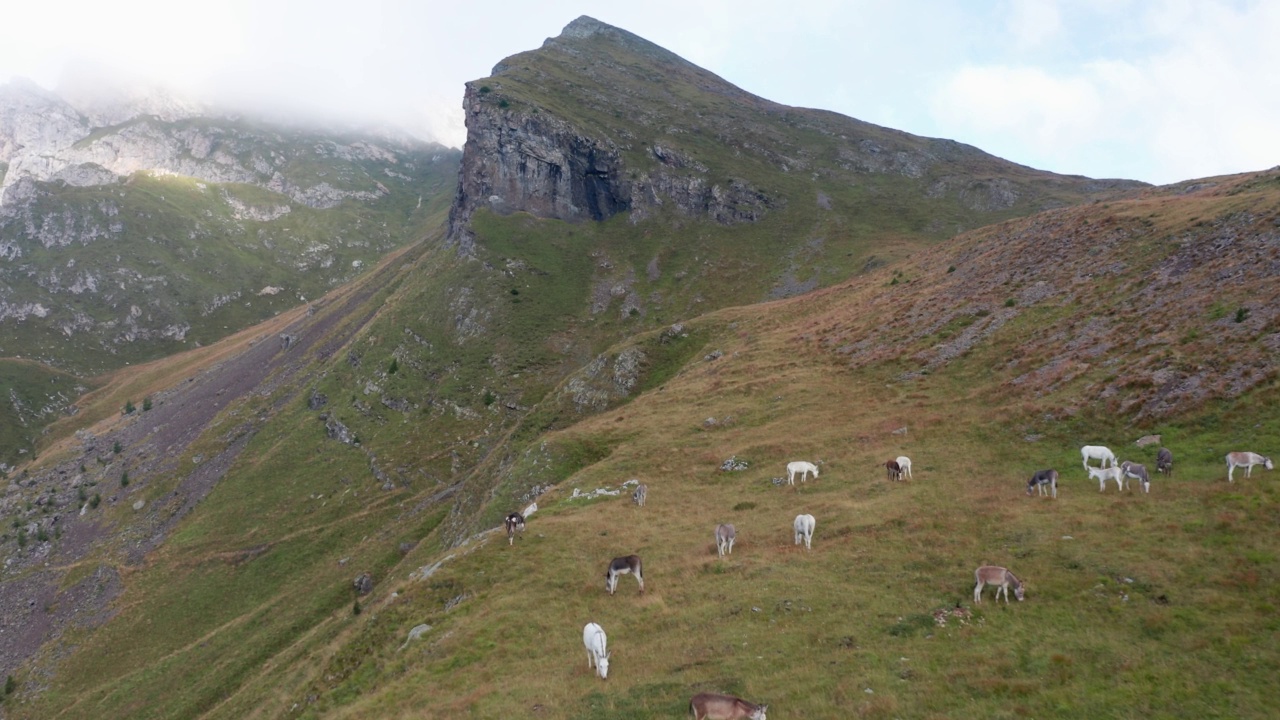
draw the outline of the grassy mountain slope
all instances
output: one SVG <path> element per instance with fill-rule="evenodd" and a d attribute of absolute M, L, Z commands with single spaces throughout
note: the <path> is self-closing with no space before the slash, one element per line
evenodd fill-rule
<path fill-rule="evenodd" d="M 429 263 L 401 264 L 360 307 L 383 309 L 345 344 L 296 358 L 318 378 L 311 393 L 286 383 L 228 404 L 178 464 L 244 443 L 225 475 L 142 568 L 128 562 L 128 542 L 78 561 L 64 588 L 112 568 L 124 578 L 115 616 L 96 628 L 69 628 L 56 675 L 25 674 L 18 716 L 247 717 L 667 716 L 680 714 L 694 691 L 713 688 L 768 702 L 781 715 L 1004 717 L 1064 714 L 1266 717 L 1277 664 L 1274 609 L 1280 565 L 1273 543 L 1278 491 L 1272 472 L 1226 484 L 1221 456 L 1230 449 L 1268 450 L 1280 435 L 1275 364 L 1280 177 L 1264 174 L 1212 180 L 1191 194 L 1165 188 L 1130 200 L 1061 209 L 969 233 L 890 267 L 803 297 L 719 311 L 606 348 L 598 375 L 636 364 L 630 392 L 610 394 L 591 381 L 592 366 L 546 389 L 508 436 L 524 451 L 503 462 L 492 452 L 476 474 L 491 473 L 483 486 L 451 488 L 446 469 L 498 441 L 479 433 L 432 445 L 421 428 L 503 427 L 501 391 L 468 407 L 423 402 L 391 413 L 404 373 L 429 356 L 375 354 L 376 337 L 401 324 Z M 545 488 L 525 535 L 509 548 L 493 533 L 454 545 L 449 494 L 535 482 Z M 1155 479 L 1152 494 L 1098 492 L 1077 465 L 1079 445 L 1100 442 L 1153 467 L 1154 447 L 1136 449 L 1131 441 L 1153 431 L 1175 452 L 1175 476 Z M 972 603 L 972 569 L 983 562 L 1009 566 L 1029 584 L 1024 604 Z M 593 678 L 582 661 L 581 626 L 591 620 L 604 625 L 614 654 L 609 681 Z M 617 596 L 606 596 L 600 575 L 610 557 L 634 552 L 646 558 L 647 595 L 624 578 Z M 650 505 L 639 510 L 622 497 L 574 499 L 574 489 L 614 488 L 631 477 L 649 483 Z M 794 490 L 770 482 L 798 457 L 822 462 L 822 477 Z M 1025 497 L 1030 472 L 1052 465 L 1064 475 L 1058 501 Z M 740 537 L 732 559 L 716 560 L 710 531 L 724 521 L 736 523 Z M 790 519 L 804 511 L 819 519 L 812 552 L 792 545 Z M 889 484 L 879 463 L 901 453 L 915 459 L 915 481 Z M 360 442 L 349 445 L 325 430 L 334 416 L 350 422 Z M 171 486 L 154 481 L 125 495 L 163 502 Z M 103 508 L 102 523 L 130 525 L 129 504 Z M 357 598 L 350 581 L 364 571 L 375 579 L 372 595 Z M 357 381 L 370 365 L 386 375 L 377 390 Z M 749 462 L 746 471 L 720 471 L 729 456 Z M 406 636 L 419 623 L 431 626 L 418 641 Z"/>
<path fill-rule="evenodd" d="M 41 429 L 59 418 L 67 406 L 88 389 L 82 381 L 71 375 L 45 367 L 30 361 L 0 359 L 0 430 L 0 446 L 9 449 L 3 459 L 11 461 L 29 453 L 36 443 Z M 8 471 L 8 464 L 0 460 L 0 467 Z"/>

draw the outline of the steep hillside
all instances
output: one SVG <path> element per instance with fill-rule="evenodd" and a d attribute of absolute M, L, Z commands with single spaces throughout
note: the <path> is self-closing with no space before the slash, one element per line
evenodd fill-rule
<path fill-rule="evenodd" d="M 153 452 L 138 429 L 118 459 L 93 472 L 120 500 L 86 515 L 124 541 L 70 562 L 59 539 L 10 546 L 10 579 L 33 578 L 40 562 L 75 570 L 40 604 L 55 615 L 97 593 L 115 595 L 118 615 L 79 620 L 22 678 L 19 716 L 260 717 L 460 716 L 643 717 L 678 715 L 698 689 L 734 691 L 794 715 L 1001 717 L 1058 714 L 1265 717 L 1279 656 L 1272 612 L 1280 568 L 1272 543 L 1280 486 L 1266 470 L 1227 485 L 1220 457 L 1230 448 L 1272 453 L 1279 431 L 1275 302 L 1280 289 L 1280 172 L 1156 190 L 1135 199 L 1056 210 L 969 233 L 899 264 L 806 296 L 712 313 L 617 344 L 548 392 L 512 431 L 529 450 L 506 464 L 494 454 L 459 488 L 432 471 L 478 451 L 465 439 L 454 454 L 407 464 L 423 424 L 439 426 L 440 410 L 411 408 L 357 430 L 343 422 L 345 402 L 372 407 L 411 365 L 401 358 L 379 387 L 336 396 L 325 384 L 373 361 L 365 349 L 388 311 L 354 334 L 298 349 L 290 362 L 325 378 L 313 386 L 281 379 L 228 403 L 173 467 L 209 464 L 231 452 L 220 481 L 188 515 L 188 480 L 152 480 L 120 489 L 116 474 Z M 538 509 L 513 547 L 491 534 L 450 541 L 449 497 L 538 484 Z M 1155 448 L 1131 444 L 1153 431 L 1175 452 L 1175 475 L 1156 478 L 1151 493 L 1098 491 L 1078 466 L 1080 444 L 1100 442 L 1151 466 Z M 982 562 L 1011 566 L 1029 585 L 1026 603 L 972 603 L 972 570 Z M 591 619 L 606 627 L 614 654 L 609 681 L 593 678 L 582 661 L 581 626 Z M 646 558 L 646 595 L 627 582 L 610 598 L 600 576 L 609 557 L 635 552 Z M 389 293 L 350 307 L 394 308 L 415 285 L 425 257 L 374 282 Z M 1063 474 L 1057 501 L 1025 497 L 1030 472 L 1053 466 Z M 775 484 L 787 460 L 820 461 L 821 477 L 795 490 Z M 639 510 L 623 496 L 577 497 L 596 488 L 617 489 L 631 477 L 650 485 L 650 504 Z M 789 523 L 801 511 L 819 518 L 812 552 L 794 548 Z M 739 527 L 733 558 L 716 560 L 710 530 L 725 520 Z M 902 453 L 916 460 L 912 482 L 889 483 L 880 463 Z M 172 517 L 171 538 L 135 564 L 157 517 Z M 273 332 L 254 352 L 286 359 Z M 365 572 L 373 586 L 366 596 L 351 587 Z M 504 407 L 482 406 L 496 430 Z"/>
<path fill-rule="evenodd" d="M 86 115 L 54 94 L 17 82 L 0 88 L 0 321 L 0 355 L 37 361 L 13 366 L 35 373 L 20 382 L 29 386 L 53 368 L 84 378 L 203 345 L 319 296 L 362 273 L 389 251 L 421 238 L 433 222 L 438 225 L 453 194 L 459 152 L 438 145 L 388 137 L 278 126 L 209 114 L 133 114 L 111 125 L 95 126 L 93 118 L 118 118 L 124 109 Z M 28 424 L 31 433 L 2 446 L 0 462 L 9 463 L 32 451 L 43 423 Z M 67 397 L 52 413 L 76 410 Z"/>

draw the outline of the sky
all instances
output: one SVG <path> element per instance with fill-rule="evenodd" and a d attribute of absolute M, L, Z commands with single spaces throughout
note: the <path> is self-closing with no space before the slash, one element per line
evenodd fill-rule
<path fill-rule="evenodd" d="M 537 47 L 583 13 L 651 40 L 755 94 L 790 105 L 820 108 L 920 135 L 958 140 L 1018 163 L 1056 172 L 1162 183 L 1280 166 L 1280 0 L 648 0 L 644 3 L 570 0 L 460 2 L 451 0 L 225 0 L 213 4 L 163 0 L 42 0 L 5 8 L 6 37 L 0 45 L 0 83 L 23 76 L 52 91 L 86 77 L 161 85 L 203 101 L 318 119 L 391 124 L 459 148 L 465 139 L 461 101 L 464 81 L 486 77 L 502 58 Z"/>

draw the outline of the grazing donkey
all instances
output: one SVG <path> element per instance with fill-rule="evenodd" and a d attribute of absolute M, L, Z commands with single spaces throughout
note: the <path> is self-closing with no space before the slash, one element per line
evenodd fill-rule
<path fill-rule="evenodd" d="M 1253 465 L 1262 465 L 1266 470 L 1270 470 L 1274 469 L 1273 461 L 1269 458 L 1252 452 L 1231 452 L 1226 455 L 1226 460 L 1228 468 L 1228 476 L 1229 482 L 1233 482 L 1232 474 L 1236 467 L 1246 467 L 1246 478 L 1250 477 Z"/>
<path fill-rule="evenodd" d="M 1028 496 L 1031 496 L 1035 487 L 1040 497 L 1046 495 L 1046 485 L 1053 499 L 1056 499 L 1058 475 L 1057 471 L 1053 469 L 1044 469 L 1036 472 L 1028 482 L 1026 491 Z"/>
<path fill-rule="evenodd" d="M 1126 477 L 1139 480 L 1144 493 L 1149 493 L 1150 479 L 1148 472 L 1145 466 L 1131 461 L 1122 461 L 1120 468 Z"/>
<path fill-rule="evenodd" d="M 520 513 L 512 512 L 505 517 L 504 524 L 509 541 L 509 545 L 513 544 L 515 536 L 517 532 L 523 533 L 525 522 L 524 518 Z"/>
<path fill-rule="evenodd" d="M 716 527 L 715 534 L 715 538 L 719 557 L 723 557 L 727 554 L 731 554 L 736 535 L 736 530 L 733 524 L 720 524 Z"/>
<path fill-rule="evenodd" d="M 901 479 L 901 465 L 895 460 L 890 460 L 883 463 L 887 470 L 888 479 L 891 481 L 895 481 Z"/>
<path fill-rule="evenodd" d="M 766 720 L 767 705 L 758 705 L 733 696 L 711 693 L 700 693 L 693 696 L 690 701 L 690 712 L 695 720 Z"/>
<path fill-rule="evenodd" d="M 1090 459 L 1096 459 L 1100 461 L 1103 468 L 1116 466 L 1116 459 L 1113 453 L 1109 449 L 1104 446 L 1098 446 L 1086 445 L 1081 448 L 1082 459 L 1084 467 L 1088 472 Z"/>
<path fill-rule="evenodd" d="M 642 560 L 637 554 L 623 557 L 617 557 L 612 560 L 605 575 L 607 592 L 612 596 L 615 592 L 619 575 L 633 574 L 638 582 L 640 594 L 644 594 L 644 581 L 642 575 Z"/>
<path fill-rule="evenodd" d="M 607 679 L 609 654 L 607 650 L 607 637 L 601 626 L 591 621 L 584 627 L 583 640 L 588 656 L 589 668 L 595 668 L 597 675 L 602 679 Z"/>
<path fill-rule="evenodd" d="M 899 467 L 899 478 L 902 474 L 906 474 L 908 480 L 913 479 L 911 471 L 911 461 L 909 457 L 905 456 L 898 456 L 895 461 Z"/>
<path fill-rule="evenodd" d="M 641 507 L 644 507 L 647 499 L 647 484 L 639 484 L 633 494 L 632 499 L 634 503 Z"/>
<path fill-rule="evenodd" d="M 794 480 L 797 475 L 800 477 L 801 482 L 805 482 L 807 475 L 811 471 L 816 481 L 819 475 L 819 470 L 817 466 L 811 463 L 804 461 L 795 461 L 787 464 L 788 483 L 794 486 Z"/>
<path fill-rule="evenodd" d="M 1014 589 L 1015 596 L 1020 602 L 1024 600 L 1024 584 L 1012 572 L 1003 567 L 998 566 L 982 565 L 975 570 L 975 577 L 976 583 L 974 591 L 974 603 L 981 603 L 981 593 L 985 585 L 989 584 L 997 586 L 995 598 L 998 603 L 1002 590 L 1008 605 L 1008 589 L 1011 584 Z"/>
<path fill-rule="evenodd" d="M 1171 451 L 1163 447 L 1158 450 L 1156 458 L 1156 468 L 1158 472 L 1166 475 L 1171 476 L 1173 471 L 1173 455 Z"/>
<path fill-rule="evenodd" d="M 1119 490 L 1124 490 L 1128 485 L 1127 479 L 1122 469 L 1118 467 L 1099 468 L 1089 467 L 1087 469 L 1090 478 L 1099 480 L 1100 486 L 1100 492 L 1104 492 L 1107 480 L 1114 480 L 1117 484 Z"/>
<path fill-rule="evenodd" d="M 803 541 L 807 550 L 811 548 L 811 540 L 816 524 L 815 518 L 809 514 L 801 514 L 796 516 L 793 525 L 795 540 L 795 544 L 798 545 Z"/>

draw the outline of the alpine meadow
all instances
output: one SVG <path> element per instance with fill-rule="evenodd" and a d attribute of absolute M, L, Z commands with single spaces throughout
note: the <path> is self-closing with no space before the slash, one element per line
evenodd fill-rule
<path fill-rule="evenodd" d="M 1227 452 L 1280 456 L 1280 169 L 1156 185 L 1040 172 L 950 140 L 931 139 L 757 97 L 627 31 L 581 16 L 537 49 L 510 56 L 465 87 L 466 146 L 458 151 L 405 139 L 285 128 L 210 116 L 142 115 L 104 125 L 72 108 L 58 172 L 16 155 L 0 164 L 0 388 L 5 394 L 0 590 L 0 718 L 688 718 L 694 695 L 719 692 L 766 705 L 771 718 L 1271 717 L 1280 662 L 1280 475 L 1260 463 L 1227 476 Z M 1150 484 L 1095 487 L 1080 452 L 1097 444 L 1150 471 Z M 975 569 L 986 564 L 1011 570 L 1010 598 L 975 597 Z M 169 164 L 147 169 L 106 153 L 146 141 Z M 1057 470 L 1056 498 L 1027 485 L 1034 473 Z M 721 523 L 735 528 L 731 553 L 716 547 Z M 808 543 L 796 535 L 799 515 L 815 519 Z M 1156 472 L 1160 448 L 1172 451 L 1172 473 Z M 789 462 L 814 464 L 788 482 Z M 899 478 L 885 466 L 909 458 Z"/>

